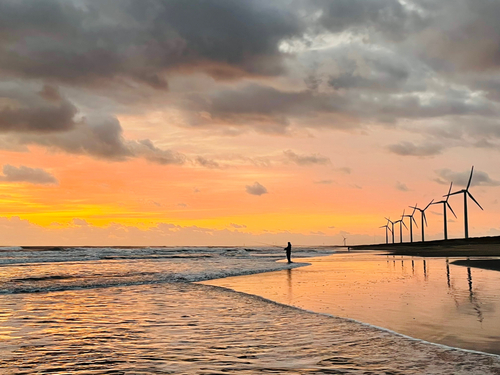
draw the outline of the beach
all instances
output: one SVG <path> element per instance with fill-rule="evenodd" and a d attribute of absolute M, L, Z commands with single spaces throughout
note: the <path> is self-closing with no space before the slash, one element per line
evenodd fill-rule
<path fill-rule="evenodd" d="M 86 249 L 80 248 L 38 253 L 17 249 L 1 252 L 2 286 L 0 297 L 0 373 L 11 374 L 49 373 L 116 374 L 213 374 L 232 373 L 343 374 L 495 374 L 500 372 L 500 356 L 463 350 L 418 340 L 364 323 L 322 312 L 320 281 L 327 284 L 316 267 L 321 266 L 340 276 L 337 257 L 357 257 L 353 254 L 328 255 L 323 249 L 297 249 L 295 263 L 290 266 L 282 261 L 283 253 L 275 249 L 209 248 Z M 384 256 L 377 256 L 385 272 L 392 272 L 398 278 L 391 260 Z M 370 272 L 370 260 L 359 258 L 356 268 Z M 255 294 L 231 290 L 238 283 L 255 289 Z M 294 307 L 294 295 L 307 297 L 302 306 Z M 428 265 L 428 280 L 438 273 L 434 265 Z M 363 296 L 361 287 L 352 289 L 352 295 Z M 462 286 L 451 276 L 459 293 Z M 268 289 L 277 292 L 272 296 L 264 296 Z M 490 318 L 484 314 L 483 325 Z M 390 281 L 383 288 L 390 288 Z M 416 273 L 423 271 L 419 266 Z"/>

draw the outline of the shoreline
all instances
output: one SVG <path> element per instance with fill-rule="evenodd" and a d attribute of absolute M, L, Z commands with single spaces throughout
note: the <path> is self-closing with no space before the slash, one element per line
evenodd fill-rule
<path fill-rule="evenodd" d="M 484 329 L 492 335 L 499 335 L 500 331 L 494 327 L 495 318 L 491 311 L 481 309 L 483 302 L 488 299 L 484 285 L 485 276 L 491 278 L 489 285 L 496 285 L 498 279 L 497 272 L 485 275 L 479 268 L 498 271 L 496 267 L 492 268 L 485 260 L 469 263 L 464 259 L 456 260 L 457 264 L 438 257 L 426 259 L 385 259 L 380 252 L 361 251 L 351 253 L 353 260 L 348 253 L 344 253 L 310 259 L 311 265 L 289 270 L 203 281 L 199 284 L 216 286 L 255 296 L 306 311 L 345 319 L 420 341 L 473 352 L 478 352 L 496 356 L 500 356 L 500 348 L 490 343 L 488 338 L 480 333 Z M 471 271 L 462 266 L 475 267 L 478 271 Z M 475 292 L 479 284 L 482 289 L 480 294 Z M 494 291 L 488 290 L 490 298 Z M 500 267 L 500 258 L 495 264 Z M 476 315 L 479 310 L 480 322 Z"/>
<path fill-rule="evenodd" d="M 427 257 L 484 257 L 493 259 L 483 259 L 481 263 L 475 261 L 468 264 L 473 267 L 481 268 L 500 271 L 500 263 L 494 260 L 500 257 L 500 237 L 478 237 L 480 238 L 460 239 L 454 239 L 433 241 L 406 243 L 382 244 L 358 245 L 349 247 L 350 250 L 375 251 L 382 251 L 392 255 Z"/>

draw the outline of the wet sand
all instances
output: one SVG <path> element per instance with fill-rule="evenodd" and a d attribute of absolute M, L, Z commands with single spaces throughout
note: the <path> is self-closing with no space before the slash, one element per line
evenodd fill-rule
<path fill-rule="evenodd" d="M 459 266 L 444 258 L 418 258 L 378 254 L 371 252 L 352 252 L 318 258 L 296 259 L 297 262 L 308 262 L 312 265 L 290 270 L 212 280 L 203 283 L 232 289 L 237 291 L 260 296 L 278 302 L 308 310 L 353 319 L 431 342 L 467 349 L 500 354 L 500 328 L 497 324 L 500 318 L 500 292 L 497 287 L 500 282 L 500 273 L 482 269 Z"/>
<path fill-rule="evenodd" d="M 185 283 L 160 284 L 0 296 L 0 374 L 187 374 L 372 374 L 440 374 L 498 374 L 500 370 L 500 357 L 447 349 L 409 339 L 350 321 L 306 312 L 251 296 L 205 285 Z"/>

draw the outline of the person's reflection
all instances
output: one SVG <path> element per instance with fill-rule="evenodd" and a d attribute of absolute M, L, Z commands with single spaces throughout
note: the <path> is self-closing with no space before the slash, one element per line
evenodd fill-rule
<path fill-rule="evenodd" d="M 423 265 L 424 279 L 427 280 L 427 270 L 426 265 L 426 261 L 424 258 L 423 263 Z"/>
<path fill-rule="evenodd" d="M 288 303 L 291 304 L 292 302 L 293 297 L 292 288 L 292 269 L 287 269 L 287 274 L 288 292 Z"/>
<path fill-rule="evenodd" d="M 412 258 L 412 273 L 414 276 L 415 272 L 414 261 Z"/>

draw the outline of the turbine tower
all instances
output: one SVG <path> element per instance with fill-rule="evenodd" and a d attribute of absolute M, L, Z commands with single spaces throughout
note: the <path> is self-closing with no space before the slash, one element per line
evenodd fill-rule
<path fill-rule="evenodd" d="M 465 238 L 467 239 L 469 238 L 468 223 L 467 197 L 469 196 L 479 207 L 482 211 L 483 209 L 481 206 L 471 194 L 469 191 L 469 186 L 470 188 L 474 167 L 475 166 L 472 166 L 471 173 L 469 178 L 468 183 L 466 188 L 452 193 L 448 195 L 454 195 L 463 193 L 464 197 L 464 218 Z"/>
<path fill-rule="evenodd" d="M 424 225 L 424 220 L 425 222 L 425 226 L 427 226 L 427 222 L 425 212 L 433 202 L 435 200 L 431 200 L 431 202 L 423 209 L 417 207 L 417 205 L 415 206 L 410 206 L 410 208 L 413 208 L 421 212 L 421 224 L 422 238 L 422 242 L 425 242 Z"/>
<path fill-rule="evenodd" d="M 449 204 L 448 201 L 450 194 L 453 182 L 451 182 L 448 194 L 446 196 L 445 194 L 446 200 L 435 202 L 432 204 L 438 204 L 442 203 L 443 204 L 444 224 L 444 239 L 446 240 L 448 239 L 447 228 L 447 206 L 456 218 L 458 218 Z"/>
<path fill-rule="evenodd" d="M 393 245 L 395 243 L 394 238 L 394 226 L 395 222 L 393 222 L 388 218 L 384 218 L 389 222 L 387 223 L 391 223 L 392 229 L 391 228 L 392 237 L 392 241 Z"/>
<path fill-rule="evenodd" d="M 385 228 L 386 230 L 385 229 L 386 237 L 386 244 L 390 243 L 388 241 L 388 231 L 392 231 L 391 230 L 388 225 L 388 223 L 385 225 L 378 228 Z"/>
<path fill-rule="evenodd" d="M 406 225 L 403 220 L 404 212 L 403 210 L 403 214 L 401 219 L 394 222 L 394 224 L 399 223 L 400 223 L 400 243 L 403 243 L 402 230 L 402 226 L 404 225 L 406 229 L 408 229 Z"/>
<path fill-rule="evenodd" d="M 343 238 L 343 244 L 345 248 L 346 245 L 346 237 L 342 236 Z"/>
<path fill-rule="evenodd" d="M 413 240 L 413 222 L 414 222 L 416 227 L 418 228 L 414 215 L 416 210 L 416 206 L 415 206 L 411 215 L 404 215 L 404 211 L 402 217 L 403 221 L 405 216 L 406 217 L 410 218 L 410 241 L 412 244 Z"/>

